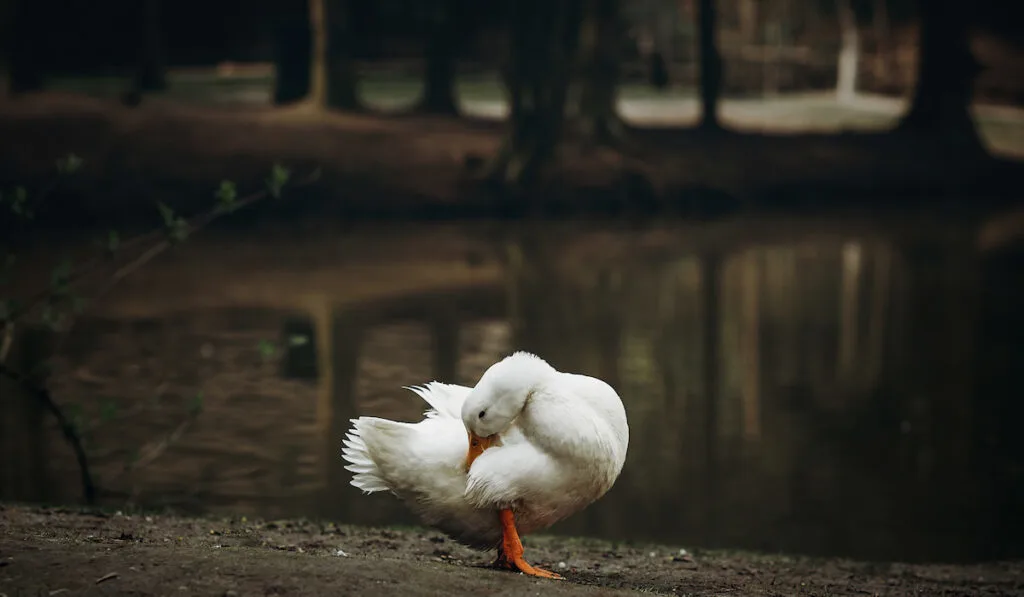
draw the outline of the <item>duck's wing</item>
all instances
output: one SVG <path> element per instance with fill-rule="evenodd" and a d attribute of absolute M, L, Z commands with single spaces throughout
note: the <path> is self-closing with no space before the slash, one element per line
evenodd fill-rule
<path fill-rule="evenodd" d="M 567 476 L 564 464 L 517 434 L 516 441 L 503 441 L 503 445 L 485 450 L 473 463 L 468 473 L 464 499 L 475 507 L 492 510 L 511 507 L 522 499 L 541 499 L 554 493 L 564 493 L 564 482 Z"/>
<path fill-rule="evenodd" d="M 344 440 L 343 457 L 349 464 L 345 469 L 354 473 L 351 484 L 367 493 L 389 490 L 402 495 L 412 493 L 429 494 L 460 493 L 464 489 L 465 473 L 456 474 L 464 461 L 468 443 L 461 421 L 441 416 L 432 417 L 415 424 L 364 416 L 352 420 L 352 427 Z M 449 487 L 453 484 L 459 488 L 454 491 Z"/>
<path fill-rule="evenodd" d="M 567 393 L 572 395 L 594 413 L 607 427 L 608 434 L 601 434 L 609 440 L 615 451 L 615 459 L 620 463 L 624 462 L 629 440 L 629 429 L 624 406 L 617 392 L 608 384 L 602 380 L 585 375 L 562 373 L 558 382 L 564 387 Z"/>
<path fill-rule="evenodd" d="M 415 386 L 407 386 L 403 388 L 414 392 L 430 405 L 431 409 L 425 412 L 425 418 L 443 417 L 448 418 L 453 418 L 461 421 L 461 413 L 462 405 L 473 388 L 433 381 L 423 385 Z"/>
<path fill-rule="evenodd" d="M 353 426 L 346 435 L 342 455 L 349 465 L 344 468 L 354 473 L 352 485 L 366 492 L 390 490 L 394 491 L 420 475 L 411 471 L 425 465 L 428 471 L 433 467 L 447 468 L 449 462 L 457 463 L 464 458 L 467 440 L 461 423 L 461 407 L 472 388 L 433 381 L 422 385 L 405 387 L 420 396 L 431 408 L 425 412 L 425 419 L 417 424 L 399 422 L 373 417 L 361 417 L 351 420 Z"/>
<path fill-rule="evenodd" d="M 353 424 L 344 441 L 343 458 L 350 464 L 345 468 L 354 473 L 352 484 L 366 492 L 394 490 L 413 476 L 403 468 L 415 468 L 421 465 L 435 466 L 450 460 L 456 463 L 464 457 L 466 440 L 461 421 L 461 406 L 472 388 L 433 381 L 422 385 L 405 387 L 422 398 L 432 408 L 425 412 L 425 419 L 418 424 L 404 423 L 373 417 L 361 417 L 350 420 Z"/>

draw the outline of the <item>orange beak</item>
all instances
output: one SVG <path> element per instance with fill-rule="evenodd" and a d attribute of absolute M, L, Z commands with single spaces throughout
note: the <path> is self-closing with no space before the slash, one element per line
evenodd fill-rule
<path fill-rule="evenodd" d="M 466 467 L 467 472 L 475 459 L 487 449 L 494 445 L 498 436 L 496 435 L 485 437 L 481 437 L 469 431 L 469 446 L 466 458 Z"/>

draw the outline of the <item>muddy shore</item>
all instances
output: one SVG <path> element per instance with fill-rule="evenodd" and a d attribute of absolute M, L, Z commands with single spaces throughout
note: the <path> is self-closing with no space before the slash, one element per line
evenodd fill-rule
<path fill-rule="evenodd" d="M 469 550 L 428 529 L 367 528 L 304 520 L 270 521 L 215 518 L 182 518 L 168 515 L 6 505 L 0 507 L 0 592 L 10 597 L 17 595 L 415 595 L 467 594 L 484 595 L 627 595 L 640 593 L 674 595 L 851 595 L 1024 595 L 1024 562 L 998 562 L 968 565 L 876 563 L 779 555 L 700 550 L 676 545 L 645 545 L 549 536 L 526 537 L 527 556 L 536 564 L 560 571 L 566 581 L 546 581 L 488 568 L 493 555 Z"/>

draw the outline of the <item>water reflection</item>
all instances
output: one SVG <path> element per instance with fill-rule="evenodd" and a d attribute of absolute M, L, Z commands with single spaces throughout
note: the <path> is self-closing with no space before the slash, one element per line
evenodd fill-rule
<path fill-rule="evenodd" d="M 225 264 L 224 278 L 214 278 L 217 256 L 199 243 L 177 259 L 184 263 L 201 255 L 207 269 L 197 274 L 168 263 L 126 289 L 123 303 L 81 324 L 59 358 L 50 386 L 94 428 L 89 446 L 107 501 L 276 516 L 316 515 L 369 524 L 415 522 L 390 496 L 363 497 L 348 484 L 337 449 L 350 417 L 365 413 L 415 421 L 425 406 L 399 387 L 435 378 L 471 385 L 488 365 L 513 349 L 534 350 L 560 368 L 600 376 L 620 390 L 630 418 L 632 445 L 622 477 L 605 499 L 556 527 L 553 532 L 681 543 L 904 559 L 989 557 L 1021 548 L 1010 521 L 1022 509 L 1006 496 L 1019 491 L 1020 443 L 1007 440 L 1006 399 L 1020 394 L 1010 358 L 991 364 L 1007 342 L 993 350 L 979 318 L 992 316 L 991 304 L 1014 305 L 1003 270 L 987 272 L 957 227 L 911 238 L 816 224 L 766 223 L 752 235 L 664 228 L 640 231 L 549 225 L 458 235 L 461 245 L 440 247 L 405 230 L 406 249 L 372 231 L 350 233 L 349 245 L 379 243 L 375 258 L 289 262 L 280 255 Z M 248 290 L 195 300 L 193 307 L 170 307 L 158 288 L 192 275 Z M 53 435 L 44 494 L 51 499 L 74 498 L 74 461 Z M 204 412 L 171 442 L 186 409 L 201 394 Z M 295 254 L 333 254 L 324 238 L 289 248 Z M 16 465 L 5 463 L 5 496 L 37 498 L 15 488 Z M 5 451 L 39 453 L 39 445 L 8 440 Z M 5 430 L 25 416 L 8 407 Z M 133 464 L 155 451 L 144 467 Z"/>

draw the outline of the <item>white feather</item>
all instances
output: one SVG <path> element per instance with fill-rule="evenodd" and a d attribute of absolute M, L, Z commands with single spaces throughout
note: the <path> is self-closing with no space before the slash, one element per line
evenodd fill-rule
<path fill-rule="evenodd" d="M 475 388 L 435 382 L 408 387 L 431 407 L 419 423 L 404 423 L 373 417 L 352 419 L 352 427 L 343 442 L 342 454 L 352 475 L 351 484 L 366 493 L 391 491 L 406 503 L 426 522 L 468 545 L 486 549 L 494 546 L 501 540 L 501 530 L 496 511 L 502 508 L 513 508 L 520 534 L 542 529 L 574 513 L 601 497 L 614 483 L 624 463 L 629 436 L 625 413 L 617 393 L 606 383 L 591 377 L 557 372 L 535 355 L 519 352 L 489 368 Z M 468 443 L 467 426 L 482 425 L 502 425 L 497 445 L 484 451 L 467 472 L 465 465 Z M 492 414 L 491 418 L 479 417 L 478 411 Z"/>

